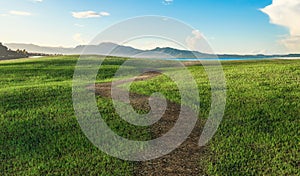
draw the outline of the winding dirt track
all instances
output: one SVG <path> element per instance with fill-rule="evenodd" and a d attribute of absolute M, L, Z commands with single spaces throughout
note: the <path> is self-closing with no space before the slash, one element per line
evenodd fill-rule
<path fill-rule="evenodd" d="M 152 160 L 143 162 L 136 162 L 135 170 L 134 175 L 139 176 L 171 176 L 180 175 L 184 176 L 205 175 L 205 171 L 203 167 L 201 167 L 201 162 L 204 158 L 203 156 L 206 151 L 205 147 L 199 147 L 197 144 L 202 131 L 202 127 L 204 124 L 203 120 L 199 119 L 194 129 L 186 141 L 178 148 L 169 154 L 157 159 Z M 153 139 L 159 137 L 164 134 L 172 128 L 176 122 L 181 108 L 179 104 L 173 103 L 167 100 L 167 109 L 161 120 L 150 127 L 151 133 Z M 132 93 L 130 93 L 130 102 L 132 106 L 136 109 L 150 110 L 150 107 L 148 101 L 149 97 L 148 96 Z M 97 84 L 95 88 L 97 95 L 108 98 L 111 98 L 111 83 L 103 83 L 101 84 Z M 149 72 L 134 79 L 134 81 L 140 81 L 152 78 L 159 75 L 159 73 L 153 72 Z M 128 79 L 115 82 L 117 84 L 122 84 L 130 81 L 133 79 Z M 122 91 L 121 89 L 118 91 Z"/>

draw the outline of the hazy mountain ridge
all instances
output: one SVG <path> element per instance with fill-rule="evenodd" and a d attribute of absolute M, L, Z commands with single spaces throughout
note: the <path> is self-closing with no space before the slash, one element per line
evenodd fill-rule
<path fill-rule="evenodd" d="M 102 55 L 106 55 L 126 57 L 144 57 L 159 58 L 163 57 L 184 58 L 215 58 L 216 55 L 208 54 L 195 51 L 181 50 L 169 47 L 164 47 L 162 48 L 158 47 L 154 49 L 150 50 L 142 50 L 127 46 L 125 46 L 107 42 L 108 43 L 101 43 L 98 45 L 79 45 L 74 48 L 54 47 L 45 47 L 32 44 L 8 43 L 5 44 L 7 47 L 13 50 L 21 49 L 21 50 L 25 49 L 26 51 L 34 53 L 57 54 L 71 55 L 72 54 L 82 54 L 84 51 L 84 54 Z M 235 58 L 235 57 L 239 58 L 248 57 L 248 58 L 255 57 L 300 57 L 300 54 L 276 55 L 265 55 L 261 54 L 255 55 L 245 55 L 225 54 L 217 55 L 220 58 Z"/>
<path fill-rule="evenodd" d="M 67 53 L 71 49 L 73 48 L 56 47 L 48 47 L 40 46 L 32 44 L 13 43 L 12 43 L 5 43 L 5 45 L 9 48 L 13 50 L 16 50 L 21 48 L 24 49 L 29 52 L 37 53 L 54 54 L 60 54 Z"/>

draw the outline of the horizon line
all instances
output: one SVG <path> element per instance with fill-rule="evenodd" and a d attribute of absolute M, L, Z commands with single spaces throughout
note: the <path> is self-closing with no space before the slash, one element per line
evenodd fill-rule
<path fill-rule="evenodd" d="M 113 42 L 106 41 L 108 42 L 103 42 L 96 44 L 79 44 L 71 46 L 66 46 L 58 45 L 54 46 L 41 44 L 42 45 L 31 43 L 12 42 L 0 42 L 1 43 L 5 45 L 7 44 L 10 45 L 16 44 L 17 45 L 33 45 L 39 47 L 58 48 L 69 49 L 73 49 L 79 46 L 95 46 L 105 43 L 117 44 L 116 45 L 129 47 L 140 50 L 145 51 L 149 50 L 153 50 L 157 48 L 169 48 L 184 51 L 199 52 L 205 54 L 210 54 L 199 51 L 195 51 L 187 49 L 178 48 L 169 46 L 157 47 L 159 46 L 149 49 L 143 49 L 138 47 L 134 47 L 129 45 L 123 45 Z M 298 53 L 288 53 L 290 52 L 282 53 L 270 53 L 266 54 L 260 53 L 237 53 L 239 52 L 232 53 L 228 52 L 220 53 L 214 52 L 216 53 L 212 53 L 212 55 L 234 55 L 247 56 L 245 55 L 251 56 L 262 55 L 266 56 L 281 55 L 296 55 L 300 54 L 300 52 Z"/>

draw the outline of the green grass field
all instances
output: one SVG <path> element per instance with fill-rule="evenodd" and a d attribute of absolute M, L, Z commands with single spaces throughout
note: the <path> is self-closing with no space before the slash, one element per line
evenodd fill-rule
<path fill-rule="evenodd" d="M 81 131 L 74 114 L 72 99 L 72 78 L 78 56 L 60 56 L 35 59 L 25 59 L 0 62 L 0 100 L 0 175 L 43 175 L 47 174 L 70 175 L 132 175 L 134 163 L 110 157 L 93 146 Z M 227 82 L 227 104 L 224 118 L 214 138 L 210 141 L 204 163 L 198 163 L 206 167 L 207 175 L 300 175 L 300 169 L 300 60 L 269 60 L 271 61 L 224 62 L 223 67 Z M 148 139 L 149 135 L 146 128 L 136 127 L 123 123 L 114 111 L 110 101 L 103 98 L 98 98 L 99 109 L 110 126 L 121 135 L 136 134 L 131 138 Z M 159 90 L 171 101 L 178 101 L 178 95 L 174 86 L 165 76 L 159 76 L 153 79 L 136 83 L 131 86 L 131 91 L 146 94 Z M 191 66 L 189 68 L 198 83 L 201 100 L 200 118 L 205 118 L 209 112 L 210 102 L 210 86 L 206 75 L 202 66 Z M 104 61 L 97 78 L 99 82 L 108 82 L 125 59 L 111 58 Z"/>

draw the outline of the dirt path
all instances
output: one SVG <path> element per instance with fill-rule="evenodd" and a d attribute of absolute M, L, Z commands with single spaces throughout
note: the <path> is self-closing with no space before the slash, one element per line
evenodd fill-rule
<path fill-rule="evenodd" d="M 203 156 L 206 151 L 202 146 L 202 148 L 197 145 L 202 130 L 201 129 L 204 123 L 202 120 L 198 120 L 197 124 L 188 139 L 178 148 L 169 154 L 157 159 L 152 160 L 143 162 L 137 162 L 134 175 L 141 176 L 171 176 L 180 175 L 184 176 L 205 175 L 205 172 L 201 166 L 201 159 L 203 159 Z M 158 137 L 164 134 L 170 130 L 175 124 L 177 119 L 180 112 L 180 105 L 168 101 L 167 104 L 168 104 L 167 109 L 161 120 L 150 127 L 151 133 L 153 139 Z M 136 109 L 140 109 L 147 110 L 151 109 L 148 103 L 148 96 L 130 93 L 130 99 L 132 106 Z M 111 98 L 111 83 L 104 83 L 96 85 L 96 94 L 107 98 Z M 135 81 L 139 81 L 152 78 L 160 74 L 159 73 L 149 72 L 133 80 Z M 130 81 L 133 79 L 125 79 L 127 80 L 117 81 L 117 84 L 122 84 Z"/>

